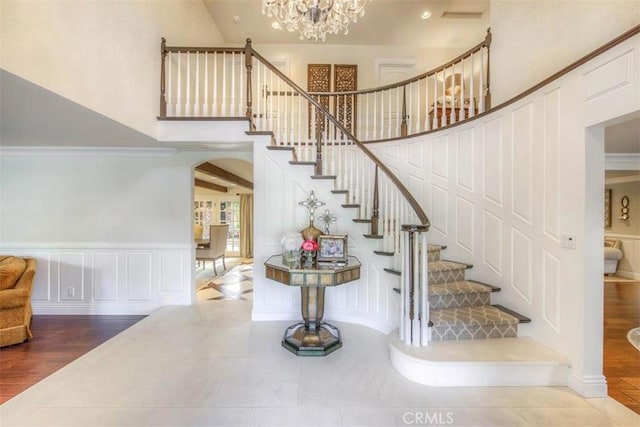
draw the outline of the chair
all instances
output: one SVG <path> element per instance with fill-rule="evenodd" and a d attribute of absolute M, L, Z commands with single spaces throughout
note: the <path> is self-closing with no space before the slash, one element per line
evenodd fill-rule
<path fill-rule="evenodd" d="M 36 259 L 0 255 L 0 347 L 21 343 L 33 337 L 30 328 L 32 314 L 31 297 L 34 276 L 36 269 Z"/>
<path fill-rule="evenodd" d="M 621 249 L 621 241 L 617 239 L 606 238 L 604 244 L 604 273 L 607 274 L 612 275 L 616 273 L 617 268 L 619 260 L 623 258 L 623 253 Z"/>
<path fill-rule="evenodd" d="M 203 235 L 203 226 L 199 224 L 194 224 L 194 240 L 201 240 Z"/>
<path fill-rule="evenodd" d="M 217 275 L 216 260 L 222 258 L 223 266 L 224 270 L 226 270 L 225 257 L 226 242 L 227 238 L 229 225 L 210 225 L 209 244 L 209 248 L 200 248 L 196 249 L 196 260 L 213 260 L 214 273 Z"/>

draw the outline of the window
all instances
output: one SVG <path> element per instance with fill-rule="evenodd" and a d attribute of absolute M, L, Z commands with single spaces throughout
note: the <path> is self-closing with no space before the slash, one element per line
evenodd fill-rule
<path fill-rule="evenodd" d="M 238 201 L 225 201 L 220 203 L 220 224 L 229 224 L 229 229 L 228 234 L 226 251 L 228 252 L 239 253 L 240 249 L 239 247 L 240 223 L 239 219 L 240 205 Z"/>

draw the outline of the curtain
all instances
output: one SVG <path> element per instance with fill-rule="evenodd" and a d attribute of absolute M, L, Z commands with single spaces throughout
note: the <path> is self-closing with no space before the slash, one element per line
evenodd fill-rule
<path fill-rule="evenodd" d="M 252 258 L 253 248 L 253 194 L 240 194 L 240 210 L 239 214 L 240 218 L 240 256 L 244 258 Z"/>

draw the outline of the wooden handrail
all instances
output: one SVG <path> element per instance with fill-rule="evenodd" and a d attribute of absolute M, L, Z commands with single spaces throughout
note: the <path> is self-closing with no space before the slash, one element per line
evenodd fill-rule
<path fill-rule="evenodd" d="M 427 135 L 441 130 L 446 128 L 447 129 L 464 124 L 467 124 L 472 121 L 480 119 L 498 110 L 508 106 L 514 103 L 536 91 L 565 75 L 615 46 L 640 33 L 640 25 L 637 25 L 579 59 L 543 80 L 528 89 L 496 106 L 487 109 L 483 112 L 477 114 L 462 121 L 446 125 L 439 128 L 412 134 L 411 137 L 415 137 Z M 370 144 L 405 139 L 406 137 L 400 136 L 396 137 L 367 141 L 363 144 Z"/>
<path fill-rule="evenodd" d="M 163 50 L 164 53 L 170 52 L 189 53 L 244 53 L 246 48 L 224 47 L 179 47 L 173 46 L 169 47 L 164 45 Z"/>
<path fill-rule="evenodd" d="M 313 96 L 349 95 L 360 95 L 370 93 L 374 93 L 401 87 L 439 73 L 455 64 L 479 51 L 484 47 L 489 47 L 492 39 L 490 28 L 488 28 L 487 33 L 484 40 L 448 62 L 444 64 L 418 75 L 402 81 L 374 88 L 353 91 L 335 92 L 306 92 Z"/>
<path fill-rule="evenodd" d="M 390 170 L 387 166 L 383 163 L 360 141 L 348 130 L 324 107 L 309 94 L 300 87 L 269 62 L 255 50 L 251 48 L 252 55 L 276 75 L 296 91 L 325 116 L 325 119 L 331 121 L 334 125 L 339 130 L 352 141 L 378 166 L 393 183 L 407 201 L 413 210 L 423 226 L 430 227 L 430 222 L 425 212 L 408 190 L 402 183 Z M 251 45 L 251 40 L 247 38 L 247 44 Z"/>

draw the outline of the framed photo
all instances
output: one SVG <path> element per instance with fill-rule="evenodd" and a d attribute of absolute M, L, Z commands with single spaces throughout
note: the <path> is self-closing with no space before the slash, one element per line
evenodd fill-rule
<path fill-rule="evenodd" d="M 604 192 L 604 226 L 607 227 L 611 227 L 611 197 L 612 193 L 611 189 L 605 189 Z"/>
<path fill-rule="evenodd" d="M 318 249 L 317 262 L 347 262 L 347 235 L 320 235 L 318 238 Z"/>

